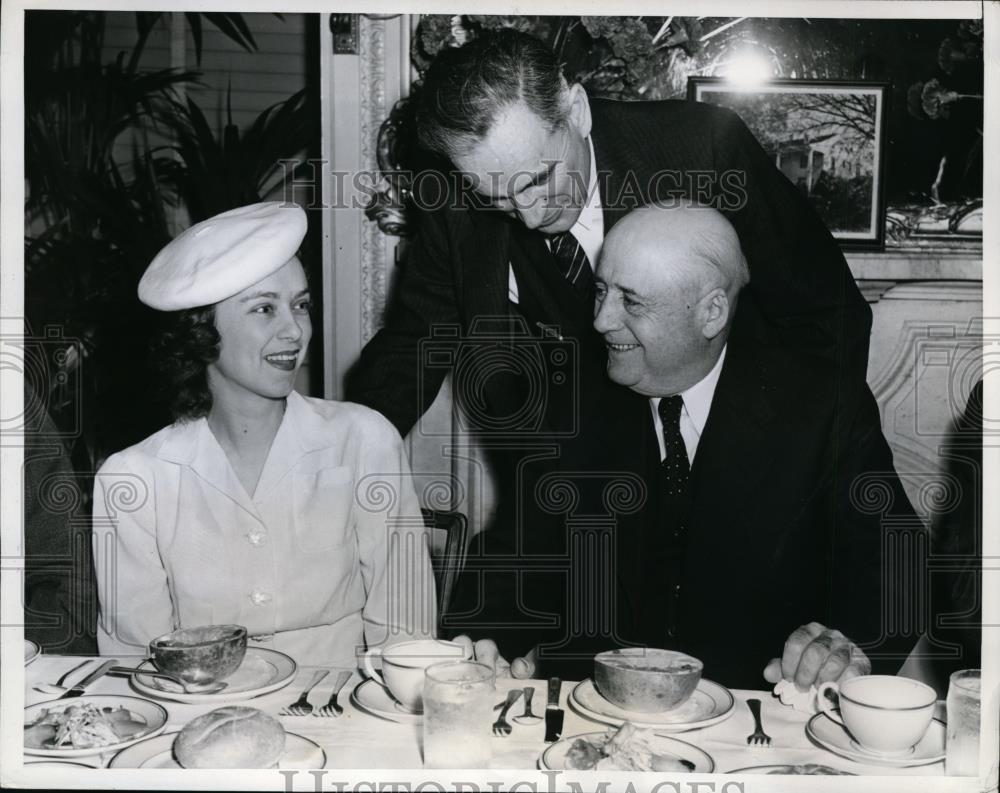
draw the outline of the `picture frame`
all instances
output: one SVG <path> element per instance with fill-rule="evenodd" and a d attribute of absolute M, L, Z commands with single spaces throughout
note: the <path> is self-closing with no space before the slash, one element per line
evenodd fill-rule
<path fill-rule="evenodd" d="M 890 83 L 784 79 L 745 84 L 722 77 L 689 77 L 687 99 L 725 106 L 739 115 L 780 169 L 807 197 L 843 248 L 855 250 L 884 250 L 886 222 L 885 175 L 888 105 L 891 96 Z"/>

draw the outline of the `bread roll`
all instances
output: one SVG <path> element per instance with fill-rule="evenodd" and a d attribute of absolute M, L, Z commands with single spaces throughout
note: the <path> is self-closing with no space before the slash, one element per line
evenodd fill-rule
<path fill-rule="evenodd" d="M 193 719 L 181 730 L 174 742 L 174 753 L 178 762 L 185 768 L 270 768 L 275 766 L 284 751 L 285 739 L 284 729 L 276 719 L 255 708 L 240 706 L 225 706 Z"/>

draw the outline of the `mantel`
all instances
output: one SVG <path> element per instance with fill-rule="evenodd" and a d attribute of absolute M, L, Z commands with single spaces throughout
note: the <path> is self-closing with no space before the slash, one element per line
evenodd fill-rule
<path fill-rule="evenodd" d="M 959 251 L 937 251 L 892 249 L 882 252 L 846 252 L 845 256 L 856 280 L 982 280 L 983 262 L 981 250 Z"/>

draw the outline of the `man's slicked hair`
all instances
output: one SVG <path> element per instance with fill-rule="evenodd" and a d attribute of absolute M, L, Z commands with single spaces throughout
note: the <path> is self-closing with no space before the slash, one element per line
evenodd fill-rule
<path fill-rule="evenodd" d="M 439 53 L 427 72 L 417 101 L 416 116 L 417 133 L 422 146 L 430 151 L 452 159 L 485 138 L 500 113 L 520 100 L 553 130 L 565 120 L 567 109 L 564 103 L 564 83 L 559 62 L 553 53 L 540 39 L 509 28 L 485 34 L 461 47 L 444 49 Z"/>

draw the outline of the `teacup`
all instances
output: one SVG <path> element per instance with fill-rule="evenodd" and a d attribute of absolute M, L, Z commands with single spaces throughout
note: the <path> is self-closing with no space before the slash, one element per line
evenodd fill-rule
<path fill-rule="evenodd" d="M 451 660 L 468 660 L 471 655 L 470 649 L 453 641 L 426 639 L 397 643 L 384 648 L 378 647 L 369 649 L 363 656 L 363 666 L 368 675 L 383 684 L 402 707 L 413 712 L 422 712 L 423 703 L 422 698 L 425 668 L 433 664 Z M 381 672 L 374 668 L 371 660 L 376 656 L 381 656 L 382 662 Z"/>
<path fill-rule="evenodd" d="M 900 754 L 906 752 L 919 742 L 929 727 L 935 707 L 936 693 L 931 687 L 910 678 L 885 675 L 869 675 L 852 678 L 839 684 L 832 682 L 822 683 L 817 692 L 817 703 L 827 716 L 844 726 L 862 749 L 881 754 Z M 835 713 L 833 704 L 827 696 L 828 691 L 836 692 L 839 703 L 840 717 Z"/>

